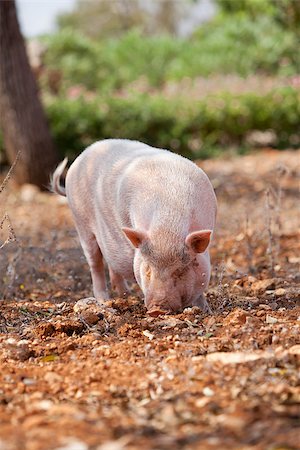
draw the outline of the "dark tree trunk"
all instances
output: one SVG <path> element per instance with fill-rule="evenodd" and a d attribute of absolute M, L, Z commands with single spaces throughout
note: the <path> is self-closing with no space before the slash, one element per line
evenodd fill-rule
<path fill-rule="evenodd" d="M 50 133 L 47 122 L 38 94 L 37 84 L 30 67 L 26 52 L 25 45 L 18 23 L 15 0 L 0 0 L 0 124 L 2 129 L 5 147 L 9 161 L 12 165 L 18 152 L 21 151 L 19 159 L 14 171 L 14 178 L 18 184 L 29 183 L 35 184 L 42 188 L 46 187 L 49 181 L 49 175 L 57 161 L 57 154 Z"/>

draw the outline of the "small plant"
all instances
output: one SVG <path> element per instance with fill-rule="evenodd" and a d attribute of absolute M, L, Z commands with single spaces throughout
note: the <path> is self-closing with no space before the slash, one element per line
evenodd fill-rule
<path fill-rule="evenodd" d="M 267 237 L 267 253 L 269 260 L 269 268 L 271 276 L 275 277 L 275 268 L 278 262 L 278 258 L 280 250 L 280 237 L 282 233 L 282 223 L 281 219 L 282 209 L 282 182 L 287 172 L 287 168 L 284 166 L 278 166 L 276 170 L 277 175 L 275 188 L 269 187 L 265 192 L 266 227 Z"/>
<path fill-rule="evenodd" d="M 5 212 L 0 220 L 0 231 L 2 231 L 5 223 L 7 224 L 8 228 L 8 236 L 6 240 L 1 244 L 0 245 L 0 250 L 6 245 L 11 242 L 13 242 L 17 240 L 16 235 L 13 228 L 9 215 Z M 3 192 L 7 184 L 11 177 L 11 176 L 19 158 L 21 152 L 19 151 L 16 157 L 14 162 L 10 168 L 8 172 L 0 186 L 0 194 Z"/>
<path fill-rule="evenodd" d="M 0 244 L 0 251 L 8 244 L 14 242 L 18 242 L 15 231 L 14 231 L 12 223 L 9 216 L 7 212 L 5 212 L 0 220 L 0 231 L 2 231 L 4 227 L 4 224 L 7 224 L 8 231 L 8 235 L 4 242 Z M 9 278 L 9 283 L 5 286 L 4 292 L 0 293 L 3 299 L 6 295 L 6 293 L 12 284 L 12 283 L 15 278 L 16 264 L 21 254 L 21 248 L 18 244 L 18 250 L 12 261 L 8 265 L 6 272 Z M 19 151 L 16 157 L 14 162 L 10 168 L 8 172 L 0 186 L 0 195 L 4 191 L 10 179 L 14 169 L 20 156 L 21 152 Z"/>
<path fill-rule="evenodd" d="M 255 274 L 254 255 L 254 247 L 255 249 L 254 242 L 254 235 L 253 231 L 250 226 L 249 222 L 249 218 L 248 214 L 246 214 L 245 235 L 246 250 L 247 252 L 248 269 L 251 274 Z"/>

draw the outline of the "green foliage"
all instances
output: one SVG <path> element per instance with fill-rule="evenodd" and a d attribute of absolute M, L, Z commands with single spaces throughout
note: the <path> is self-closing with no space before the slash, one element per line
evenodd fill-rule
<path fill-rule="evenodd" d="M 253 20 L 243 14 L 235 14 L 229 20 L 228 16 L 219 16 L 198 30 L 195 36 L 198 47 L 198 51 L 194 48 L 190 50 L 197 56 L 197 64 L 190 66 L 191 76 L 195 76 L 201 71 L 204 76 L 213 73 L 237 73 L 243 76 L 258 72 L 270 74 L 287 74 L 298 73 L 300 66 L 300 53 L 294 50 L 298 47 L 298 39 L 292 31 L 283 31 L 279 25 L 266 15 L 262 15 Z"/>
<path fill-rule="evenodd" d="M 53 69 L 61 71 L 64 81 L 63 86 L 70 86 L 83 82 L 88 89 L 96 89 L 101 78 L 99 73 L 101 70 L 100 62 L 101 48 L 95 42 L 84 36 L 74 32 L 69 28 L 60 33 L 48 36 L 44 40 L 49 49 L 46 53 L 44 61 L 49 71 Z"/>
<path fill-rule="evenodd" d="M 47 39 L 48 50 L 45 56 L 45 63 L 48 69 L 60 70 L 63 75 L 63 88 L 69 87 L 75 84 L 82 84 L 89 89 L 101 92 L 120 88 L 134 81 L 143 76 L 147 79 L 149 84 L 154 86 L 161 85 L 167 78 L 168 70 L 171 63 L 178 55 L 181 45 L 177 46 L 176 42 L 170 37 L 166 36 L 146 38 L 142 38 L 140 33 L 135 29 L 119 39 L 108 39 L 97 43 L 79 34 L 75 33 L 70 29 L 66 30 Z"/>
<path fill-rule="evenodd" d="M 265 0 L 241 0 L 237 1 L 227 0 L 215 0 L 220 9 L 225 13 L 230 14 L 245 13 L 251 17 L 256 17 L 260 15 L 265 15 L 274 16 L 276 9 L 276 4 L 279 1 Z"/>
<path fill-rule="evenodd" d="M 57 147 L 61 149 L 62 153 L 74 157 L 89 144 L 102 138 L 124 138 L 140 140 L 158 147 L 169 148 L 188 157 L 206 157 L 211 155 L 211 150 L 229 145 L 246 146 L 246 135 L 253 130 L 271 130 L 275 133 L 278 146 L 291 146 L 300 142 L 300 134 L 298 123 L 300 112 L 299 92 L 291 88 L 282 88 L 262 96 L 255 94 L 231 95 L 227 93 L 209 96 L 204 100 L 196 102 L 186 99 L 183 103 L 176 99 L 167 100 L 161 95 L 150 96 L 140 95 L 128 98 L 109 98 L 99 97 L 88 103 L 82 98 L 71 100 L 54 98 L 45 105 Z"/>
<path fill-rule="evenodd" d="M 165 34 L 148 33 L 145 27 L 131 28 L 123 9 L 124 5 L 138 5 L 137 1 L 113 2 L 106 0 L 92 7 L 108 11 L 118 4 L 121 28 L 116 35 L 113 30 L 97 34 L 97 21 L 105 19 L 106 15 L 94 14 L 95 21 L 91 20 L 89 5 L 82 1 L 80 11 L 85 13 L 85 18 L 78 13 L 64 17 L 62 31 L 45 39 L 47 49 L 40 81 L 47 112 L 55 140 L 62 154 L 74 157 L 85 147 L 96 140 L 106 138 L 122 138 L 137 139 L 159 147 L 166 147 L 190 157 L 200 156 L 205 157 L 218 153 L 228 146 L 246 147 L 249 134 L 254 130 L 272 130 L 276 137 L 276 146 L 296 146 L 300 144 L 299 120 L 300 114 L 299 89 L 283 88 L 263 93 L 234 94 L 227 92 L 220 93 L 221 87 L 217 87 L 219 93 L 204 95 L 201 101 L 186 96 L 166 98 L 158 91 L 163 87 L 187 78 L 191 80 L 216 74 L 236 74 L 243 77 L 264 74 L 272 77 L 298 75 L 300 70 L 299 34 L 300 24 L 300 2 L 289 0 L 217 0 L 221 12 L 209 22 L 201 27 L 189 38 L 180 38 Z M 174 2 L 169 0 L 161 11 L 164 18 Z M 55 80 L 60 79 L 59 86 L 52 87 L 51 72 Z M 89 25 L 95 29 L 89 34 L 85 27 Z"/>
<path fill-rule="evenodd" d="M 252 19 L 256 19 L 261 16 L 268 16 L 273 21 L 281 25 L 285 30 L 288 29 L 294 31 L 299 34 L 300 18 L 300 2 L 297 0 L 240 0 L 236 1 L 230 0 L 215 0 L 223 13 L 230 15 L 235 14 L 243 14 Z"/>
<path fill-rule="evenodd" d="M 235 73 L 244 76 L 254 73 L 289 75 L 300 73 L 300 52 L 296 50 L 298 46 L 298 40 L 294 32 L 283 31 L 279 25 L 265 14 L 253 21 L 244 15 L 235 14 L 229 21 L 222 15 L 204 26 L 189 40 L 166 36 L 144 38 L 136 29 L 117 39 L 108 39 L 97 42 L 68 29 L 47 39 L 48 49 L 45 56 L 45 63 L 48 70 L 58 70 L 62 73 L 61 92 L 75 84 L 81 84 L 90 90 L 97 91 L 101 94 L 125 87 L 142 77 L 149 86 L 159 87 L 171 80 L 179 80 L 185 77 L 194 78 L 219 73 L 228 74 Z"/>

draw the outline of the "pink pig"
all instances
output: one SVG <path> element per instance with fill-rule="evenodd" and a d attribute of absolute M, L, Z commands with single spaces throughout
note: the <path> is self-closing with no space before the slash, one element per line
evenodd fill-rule
<path fill-rule="evenodd" d="M 94 295 L 101 302 L 108 298 L 104 267 L 104 259 L 108 266 L 112 288 L 122 295 L 128 291 L 127 281 L 134 281 L 134 277 L 143 292 L 148 313 L 154 316 L 164 312 L 175 312 L 189 306 L 199 306 L 206 311 L 211 311 L 203 294 L 209 283 L 210 275 L 210 258 L 208 249 L 215 223 L 217 204 L 213 188 L 206 174 L 192 162 L 185 158 L 165 150 L 154 148 L 136 141 L 110 139 L 93 143 L 73 162 L 66 175 L 65 189 L 60 184 L 60 178 L 67 164 L 67 158 L 58 166 L 53 175 L 52 188 L 54 192 L 66 196 L 74 218 L 82 247 L 91 271 Z"/>

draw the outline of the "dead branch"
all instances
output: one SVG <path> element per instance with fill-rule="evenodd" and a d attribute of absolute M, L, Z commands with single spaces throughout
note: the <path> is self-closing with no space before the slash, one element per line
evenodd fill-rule
<path fill-rule="evenodd" d="M 0 195 L 5 188 L 7 184 L 10 179 L 14 169 L 19 159 L 21 152 L 21 150 L 19 150 L 16 156 L 15 160 L 9 170 L 1 185 L 0 186 Z"/>

